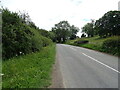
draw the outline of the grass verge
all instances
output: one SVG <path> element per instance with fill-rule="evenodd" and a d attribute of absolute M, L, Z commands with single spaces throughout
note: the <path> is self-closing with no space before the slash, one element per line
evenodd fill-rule
<path fill-rule="evenodd" d="M 43 48 L 42 51 L 34 53 L 33 53 L 23 56 L 16 57 L 9 60 L 3 61 L 2 71 L 4 75 L 3 74 L 3 79 L 2 88 L 41 88 L 48 87 L 51 83 L 51 79 L 52 67 L 55 61 L 55 44 L 53 44 Z"/>
<path fill-rule="evenodd" d="M 105 38 L 101 38 L 98 36 L 94 36 L 96 37 L 92 37 L 88 38 L 89 37 L 74 39 L 76 40 L 69 40 L 65 43 L 71 45 L 78 46 L 91 49 L 96 50 L 102 52 L 108 53 L 108 52 L 105 52 L 107 51 L 102 48 L 103 42 L 109 39 L 118 38 L 118 36 L 116 36 Z M 90 43 L 82 44 L 75 44 L 74 42 L 79 40 L 88 40 L 89 42 Z M 110 51 L 109 54 L 115 55 L 117 54 L 114 54 L 111 52 Z M 117 56 L 118 56 L 119 55 L 117 55 Z"/>

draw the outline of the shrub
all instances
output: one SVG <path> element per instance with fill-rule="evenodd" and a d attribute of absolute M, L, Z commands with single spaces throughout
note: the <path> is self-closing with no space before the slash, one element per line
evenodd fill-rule
<path fill-rule="evenodd" d="M 31 52 L 31 48 L 30 50 L 31 44 L 31 36 L 32 36 L 30 31 L 25 25 L 19 24 L 19 26 L 15 25 L 11 25 L 7 24 L 9 25 L 4 25 L 4 22 L 3 24 L 3 28 L 2 32 L 3 30 L 2 39 L 3 55 L 2 53 L 3 57 L 3 59 L 6 58 L 10 58 L 17 55 L 17 56 L 24 53 L 24 54 L 29 53 Z"/>
<path fill-rule="evenodd" d="M 41 50 L 42 47 L 45 46 L 49 45 L 51 42 L 51 40 L 46 37 L 42 36 L 39 32 L 39 29 L 34 28 L 29 26 L 27 23 L 22 23 L 25 22 L 18 14 L 19 13 L 15 13 L 11 12 L 7 9 L 3 9 L 2 12 L 3 16 L 2 14 L 3 21 L 2 26 L 3 26 L 2 31 L 2 50 L 3 48 L 2 53 L 3 59 L 8 59 L 14 57 L 14 56 L 18 56 L 22 54 L 29 54 L 27 53 L 35 52 Z"/>
<path fill-rule="evenodd" d="M 111 53 L 111 54 L 120 56 L 120 37 L 116 37 L 108 39 L 103 42 L 102 49 L 104 52 Z"/>
<path fill-rule="evenodd" d="M 43 42 L 42 46 L 44 47 L 50 45 L 52 43 L 51 39 L 45 38 L 47 37 L 42 37 L 42 42 Z"/>

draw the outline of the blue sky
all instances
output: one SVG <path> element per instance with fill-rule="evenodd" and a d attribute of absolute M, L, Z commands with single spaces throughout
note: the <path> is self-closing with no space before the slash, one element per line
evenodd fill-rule
<path fill-rule="evenodd" d="M 95 19 L 96 20 L 103 16 L 104 14 L 105 13 L 111 10 L 118 10 L 118 1 L 120 1 L 120 0 L 1 0 L 1 4 L 3 7 L 7 7 L 9 10 L 14 11 L 18 11 L 20 10 L 22 12 L 28 12 L 33 22 L 40 28 L 46 29 L 47 30 L 51 30 L 51 27 L 55 26 L 53 25 L 60 22 L 58 21 L 66 20 L 71 24 L 69 25 L 74 25 L 80 28 L 84 26 L 86 23 L 90 22 L 91 19 Z M 81 29 L 80 32 L 78 34 L 80 37 L 81 33 Z"/>

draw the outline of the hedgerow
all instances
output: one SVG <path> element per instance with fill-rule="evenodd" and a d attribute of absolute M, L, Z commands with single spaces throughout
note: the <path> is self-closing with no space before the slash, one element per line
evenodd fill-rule
<path fill-rule="evenodd" d="M 119 37 L 114 37 L 106 40 L 106 41 L 103 42 L 102 49 L 103 51 L 109 53 L 120 56 L 120 37 L 118 36 Z"/>
<path fill-rule="evenodd" d="M 24 13 L 23 16 L 18 14 L 19 13 L 9 11 L 8 9 L 2 9 L 2 17 L 3 21 L 2 26 L 3 27 L 2 30 L 2 55 L 3 59 L 8 59 L 12 57 L 18 56 L 24 54 L 32 53 L 33 52 L 39 51 L 43 48 L 42 47 L 49 45 L 52 41 L 46 37 L 45 37 L 41 35 L 39 30 L 41 29 L 37 28 L 33 22 L 29 20 L 30 19 L 26 17 Z"/>

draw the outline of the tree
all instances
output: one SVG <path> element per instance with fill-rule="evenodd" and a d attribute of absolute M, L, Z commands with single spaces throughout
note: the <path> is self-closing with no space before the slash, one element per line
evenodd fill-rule
<path fill-rule="evenodd" d="M 88 33 L 88 37 L 93 37 L 95 34 L 94 26 L 94 22 L 93 19 L 91 23 L 87 23 L 86 26 L 85 24 L 83 28 L 82 26 L 82 32 L 86 33 L 87 35 Z"/>
<path fill-rule="evenodd" d="M 61 21 L 57 24 L 54 24 L 56 25 L 52 28 L 52 32 L 56 33 L 55 34 L 55 40 L 54 38 L 55 41 L 60 43 L 63 42 L 64 42 L 69 39 L 75 39 L 76 37 L 76 35 L 79 30 L 80 29 L 74 26 L 75 25 L 69 26 L 71 25 L 67 22 L 69 21 Z"/>
<path fill-rule="evenodd" d="M 79 30 L 79 28 L 74 26 L 73 24 L 70 29 L 71 31 L 70 40 L 71 38 L 71 40 L 76 38 L 76 35 Z"/>
<path fill-rule="evenodd" d="M 81 36 L 82 37 L 80 38 L 85 37 L 87 36 L 83 33 Z"/>
<path fill-rule="evenodd" d="M 69 25 L 68 21 L 61 21 L 57 24 L 54 25 L 56 26 L 52 28 L 52 33 L 53 31 L 56 35 L 56 42 L 60 42 L 58 43 L 62 42 L 65 42 L 68 38 L 68 36 L 69 38 L 71 33 L 70 30 L 70 23 Z"/>
<path fill-rule="evenodd" d="M 104 17 L 102 17 L 98 20 L 95 22 L 95 28 L 97 29 L 99 36 L 104 37 L 116 35 L 120 35 L 120 11 L 110 11 L 106 13 L 102 16 Z"/>
<path fill-rule="evenodd" d="M 49 37 L 54 43 L 55 41 L 55 33 L 51 31 L 49 31 Z"/>

